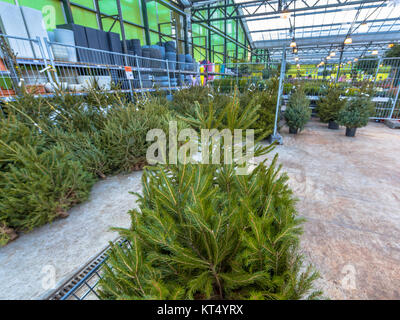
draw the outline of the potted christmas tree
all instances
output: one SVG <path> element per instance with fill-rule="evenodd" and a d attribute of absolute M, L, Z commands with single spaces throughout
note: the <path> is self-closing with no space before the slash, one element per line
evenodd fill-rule
<path fill-rule="evenodd" d="M 289 133 L 293 134 L 297 134 L 298 130 L 302 130 L 310 118 L 311 114 L 311 110 L 309 107 L 310 102 L 304 92 L 303 88 L 299 87 L 292 93 L 290 97 L 288 102 L 288 106 L 285 112 L 285 118 L 286 122 L 289 127 Z"/>
<path fill-rule="evenodd" d="M 341 90 L 335 86 L 330 86 L 325 97 L 321 97 L 317 104 L 317 111 L 321 121 L 328 124 L 328 128 L 336 130 L 339 129 L 338 119 L 339 113 L 344 107 L 346 100 L 340 98 Z"/>
<path fill-rule="evenodd" d="M 373 111 L 373 104 L 369 96 L 365 95 L 359 95 L 347 101 L 344 108 L 339 112 L 338 119 L 339 124 L 346 126 L 346 136 L 351 137 L 355 137 L 356 129 L 367 125 L 370 117 Z"/>

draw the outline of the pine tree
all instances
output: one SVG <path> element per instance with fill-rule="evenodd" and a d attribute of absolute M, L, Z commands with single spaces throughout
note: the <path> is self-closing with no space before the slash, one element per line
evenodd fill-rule
<path fill-rule="evenodd" d="M 288 102 L 288 106 L 285 111 L 285 119 L 288 126 L 293 129 L 298 129 L 301 131 L 309 120 L 311 116 L 311 109 L 309 108 L 310 102 L 305 94 L 303 87 L 297 87 L 295 91 L 291 95 Z"/>
<path fill-rule="evenodd" d="M 26 231 L 52 221 L 57 217 L 63 217 L 67 215 L 66 210 L 75 204 L 85 200 L 94 181 L 92 177 L 62 144 L 49 144 L 40 126 L 29 126 L 18 119 L 13 114 L 9 114 L 7 118 L 0 119 L 0 241 L 2 246 L 15 237 L 15 231 Z"/>
<path fill-rule="evenodd" d="M 128 242 L 125 246 L 113 245 L 100 284 L 100 294 L 103 299 L 289 299 L 316 298 L 321 293 L 313 290 L 313 281 L 319 276 L 310 266 L 303 268 L 302 258 L 298 250 L 302 219 L 297 217 L 292 193 L 287 184 L 288 175 L 280 173 L 276 155 L 269 165 L 265 159 L 248 175 L 236 175 L 237 163 L 216 165 L 192 164 L 164 165 L 145 168 L 142 179 L 143 194 L 138 194 L 139 209 L 130 210 L 132 225 L 130 229 L 117 229 Z M 237 113 L 238 107 L 234 104 L 226 106 L 225 114 L 229 129 L 239 125 L 243 128 L 250 128 L 258 118 L 250 106 L 241 114 Z M 198 119 L 189 119 L 193 126 L 220 128 L 222 117 L 217 119 L 211 105 L 206 116 L 198 106 Z M 273 145 L 265 148 L 256 148 L 256 157 L 272 150 Z"/>
<path fill-rule="evenodd" d="M 341 90 L 337 87 L 331 84 L 327 91 L 326 96 L 321 97 L 317 104 L 317 111 L 321 121 L 326 123 L 330 121 L 337 122 L 339 113 L 343 108 L 345 104 L 346 100 L 341 98 Z"/>

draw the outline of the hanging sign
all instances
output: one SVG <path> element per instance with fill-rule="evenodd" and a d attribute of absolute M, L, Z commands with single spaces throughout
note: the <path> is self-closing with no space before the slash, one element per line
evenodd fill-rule
<path fill-rule="evenodd" d="M 133 80 L 134 78 L 133 72 L 132 71 L 132 67 L 126 66 L 124 67 L 125 69 L 126 76 L 128 80 Z"/>

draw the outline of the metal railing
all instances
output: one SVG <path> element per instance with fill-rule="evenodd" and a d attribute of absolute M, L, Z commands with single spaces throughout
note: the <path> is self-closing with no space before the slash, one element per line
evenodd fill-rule
<path fill-rule="evenodd" d="M 113 52 L 52 42 L 45 38 L 32 39 L 1 35 L 10 45 L 17 60 L 6 63 L 6 55 L 0 51 L 0 99 L 5 100 L 13 99 L 18 93 L 18 89 L 24 84 L 28 92 L 40 95 L 51 96 L 59 89 L 72 94 L 85 94 L 91 86 L 106 91 L 118 89 L 133 96 L 137 92 L 164 90 L 170 92 L 194 85 L 201 85 L 201 78 L 208 77 L 213 73 L 200 68 L 198 64 L 193 62 L 165 60 L 154 58 Z"/>
<path fill-rule="evenodd" d="M 108 246 L 104 249 L 81 268 L 72 276 L 70 277 L 48 295 L 44 297 L 44 300 L 97 300 L 101 298 L 97 292 L 102 275 L 104 265 L 107 264 L 108 254 L 112 247 Z M 129 240 L 119 239 L 113 242 L 125 249 L 130 249 L 130 244 Z"/>
<path fill-rule="evenodd" d="M 375 105 L 375 115 L 370 118 L 379 120 L 392 119 L 400 119 L 400 103 L 398 98 L 400 89 L 400 58 L 364 58 L 349 62 L 340 65 L 336 64 L 325 64 L 318 66 L 303 64 L 289 70 L 286 74 L 285 79 L 284 92 L 285 98 L 289 95 L 294 84 L 302 84 L 310 100 L 313 109 L 320 97 L 325 95 L 326 90 L 330 83 L 334 83 L 343 90 L 343 98 L 350 98 L 358 94 L 367 87 L 372 94 L 372 100 Z"/>
<path fill-rule="evenodd" d="M 7 61 L 5 54 L 1 54 L 0 65 L 0 101 L 14 99 L 23 84 L 28 92 L 50 97 L 59 89 L 77 95 L 85 94 L 91 86 L 106 91 L 118 89 L 133 97 L 137 93 L 161 90 L 170 94 L 174 91 L 194 85 L 212 85 L 222 92 L 229 92 L 235 87 L 244 90 L 251 86 L 263 87 L 271 76 L 283 77 L 282 101 L 286 102 L 294 83 L 302 83 L 311 102 L 311 108 L 315 107 L 316 102 L 324 93 L 329 82 L 335 82 L 344 88 L 345 96 L 350 97 L 358 92 L 364 83 L 370 84 L 374 90 L 373 100 L 376 112 L 372 119 L 400 119 L 399 85 L 400 81 L 400 58 L 361 59 L 340 65 L 336 64 L 319 66 L 303 64 L 296 67 L 292 64 L 280 73 L 280 61 L 257 63 L 200 64 L 195 63 L 138 56 L 51 42 L 44 38 L 33 39 L 2 35 L 11 46 L 17 58 L 15 62 Z"/>

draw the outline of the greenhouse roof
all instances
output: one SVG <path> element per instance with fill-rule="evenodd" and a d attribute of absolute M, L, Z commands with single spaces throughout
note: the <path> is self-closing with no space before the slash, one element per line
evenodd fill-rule
<path fill-rule="evenodd" d="M 287 49 L 294 38 L 298 49 L 298 55 L 305 59 L 316 60 L 320 59 L 331 52 L 342 48 L 344 41 L 349 36 L 352 40 L 352 44 L 343 46 L 343 59 L 353 59 L 357 57 L 370 55 L 377 52 L 379 56 L 387 49 L 389 44 L 400 40 L 400 0 L 277 0 L 271 1 L 235 0 L 234 4 L 227 5 L 238 8 L 232 14 L 223 18 L 217 18 L 211 17 L 210 22 L 228 19 L 241 19 L 245 24 L 253 49 L 268 49 L 273 58 L 279 58 L 285 45 Z M 225 7 L 222 1 L 201 1 L 205 4 L 209 4 L 211 10 Z M 339 59 L 339 55 L 335 55 L 334 59 Z"/>

